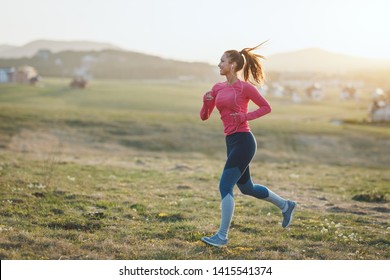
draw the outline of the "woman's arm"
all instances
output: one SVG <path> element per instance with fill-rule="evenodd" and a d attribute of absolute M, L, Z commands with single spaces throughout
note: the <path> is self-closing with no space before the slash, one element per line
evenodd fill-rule
<path fill-rule="evenodd" d="M 259 108 L 253 111 L 246 114 L 246 118 L 248 121 L 256 119 L 261 117 L 271 112 L 271 107 L 267 100 L 266 100 L 254 86 L 250 85 L 249 84 L 246 93 L 249 99 L 256 104 Z"/>
<path fill-rule="evenodd" d="M 212 91 L 208 91 L 203 97 L 203 105 L 200 112 L 200 117 L 203 121 L 208 119 L 210 116 L 215 106 L 215 97 Z"/>

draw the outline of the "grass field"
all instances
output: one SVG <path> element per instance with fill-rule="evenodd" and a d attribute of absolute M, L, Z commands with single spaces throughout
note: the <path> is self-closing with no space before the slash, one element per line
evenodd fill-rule
<path fill-rule="evenodd" d="M 288 230 L 281 227 L 281 215 L 277 208 L 265 202 L 241 195 L 236 188 L 236 208 L 231 229 L 229 246 L 215 249 L 200 242 L 202 236 L 212 234 L 218 229 L 220 216 L 218 183 L 225 157 L 223 130 L 217 110 L 207 123 L 199 119 L 202 94 L 210 88 L 210 84 L 127 81 L 93 81 L 86 90 L 69 89 L 66 80 L 48 79 L 39 87 L 0 85 L 0 259 L 390 259 L 389 243 L 390 125 L 374 125 L 363 121 L 367 116 L 367 97 L 360 101 L 340 102 L 335 89 L 329 89 L 323 102 L 306 101 L 295 105 L 288 100 L 268 97 L 273 109 L 271 114 L 250 124 L 258 142 L 258 151 L 251 168 L 254 181 L 268 186 L 276 192 L 299 203 L 293 223 Z M 339 125 L 332 123 L 332 119 L 343 120 Z"/>

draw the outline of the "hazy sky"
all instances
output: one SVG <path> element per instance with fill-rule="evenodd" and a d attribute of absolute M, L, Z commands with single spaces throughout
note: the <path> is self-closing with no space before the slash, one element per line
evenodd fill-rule
<path fill-rule="evenodd" d="M 369 57 L 390 58 L 390 0 L 227 0 L 33 0 L 0 0 L 0 44 L 22 45 L 37 39 L 64 40 L 85 40 L 111 43 L 128 50 L 139 51 L 164 57 L 192 61 L 202 61 L 217 63 L 223 51 L 230 49 L 239 49 L 256 45 L 265 40 L 270 40 L 262 52 L 267 55 L 278 52 L 313 47 L 318 47 L 331 51 Z"/>

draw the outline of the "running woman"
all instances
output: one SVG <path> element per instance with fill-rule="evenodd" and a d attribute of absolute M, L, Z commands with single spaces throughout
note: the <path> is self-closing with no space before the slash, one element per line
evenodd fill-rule
<path fill-rule="evenodd" d="M 224 133 L 226 137 L 227 159 L 220 180 L 219 188 L 221 197 L 221 220 L 219 230 L 215 235 L 200 239 L 206 243 L 215 246 L 225 246 L 228 241 L 228 233 L 234 211 L 234 200 L 233 189 L 236 184 L 243 194 L 270 202 L 282 210 L 282 227 L 286 228 L 290 225 L 297 202 L 284 199 L 263 185 L 254 184 L 251 178 L 249 165 L 255 154 L 257 147 L 256 141 L 250 129 L 248 122 L 259 118 L 271 112 L 270 104 L 249 81 L 259 84 L 263 84 L 264 76 L 261 60 L 265 57 L 251 52 L 262 45 L 261 44 L 253 48 L 245 48 L 241 51 L 229 50 L 224 53 L 219 63 L 220 75 L 226 76 L 226 82 L 216 83 L 203 97 L 203 106 L 200 112 L 200 119 L 207 120 L 210 116 L 214 108 L 218 108 L 224 127 Z M 248 112 L 248 104 L 250 100 L 258 106 L 256 110 Z M 243 69 L 244 80 L 240 80 L 237 76 L 237 72 Z"/>

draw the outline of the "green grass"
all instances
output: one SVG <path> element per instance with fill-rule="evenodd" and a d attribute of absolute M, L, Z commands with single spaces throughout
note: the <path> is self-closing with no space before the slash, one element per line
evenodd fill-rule
<path fill-rule="evenodd" d="M 133 81 L 95 81 L 85 90 L 69 89 L 64 79 L 46 80 L 44 87 L 0 85 L 0 259 L 389 259 L 389 168 L 390 128 L 385 125 L 371 125 L 362 121 L 366 116 L 367 108 L 364 102 L 338 102 L 335 90 L 330 90 L 327 99 L 321 103 L 307 101 L 301 104 L 290 104 L 288 100 L 269 97 L 273 110 L 272 114 L 250 124 L 258 140 L 258 151 L 251 168 L 254 181 L 268 186 L 281 195 L 299 201 L 294 221 L 288 230 L 281 229 L 281 215 L 277 208 L 265 202 L 244 196 L 235 191 L 236 203 L 229 244 L 226 248 L 211 248 L 200 242 L 200 238 L 217 230 L 220 218 L 218 183 L 225 157 L 224 139 L 217 110 L 208 122 L 201 122 L 198 116 L 202 94 L 211 86 L 203 84 L 148 83 Z M 331 118 L 350 120 L 339 126 L 330 123 Z"/>

